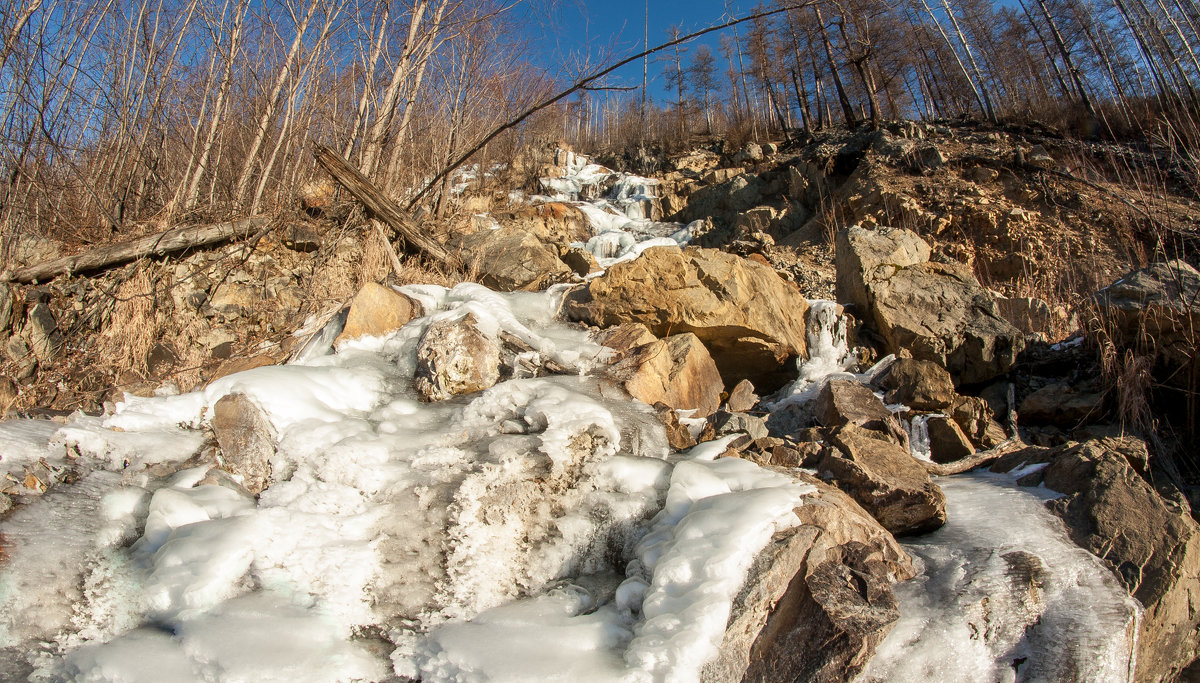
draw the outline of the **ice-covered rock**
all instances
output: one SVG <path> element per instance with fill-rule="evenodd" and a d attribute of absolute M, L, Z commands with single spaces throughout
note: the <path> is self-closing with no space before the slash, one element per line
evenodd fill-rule
<path fill-rule="evenodd" d="M 469 313 L 460 319 L 435 321 L 425 332 L 417 349 L 415 388 L 424 401 L 439 401 L 458 395 L 481 391 L 494 385 L 500 380 L 500 344 L 497 338 L 480 329 L 479 321 L 473 314 Z"/>
<path fill-rule="evenodd" d="M 1161 496 L 1136 470 L 1148 461 L 1146 444 L 1135 438 L 1101 438 L 1051 449 L 1027 449 L 1008 456 L 994 465 L 994 470 L 1031 472 L 1020 480 L 1026 484 L 1039 484 L 1065 495 L 1048 503 L 1049 509 L 1065 521 L 1072 539 L 1104 560 L 1127 590 L 1145 606 L 1137 649 L 1137 681 L 1171 680 L 1200 653 L 1200 612 L 1194 608 L 1200 592 L 1200 527 L 1187 509 Z"/>
<path fill-rule="evenodd" d="M 1010 479 L 987 474 L 954 476 L 939 480 L 947 498 L 948 522 L 938 532 L 905 540 L 904 549 L 921 561 L 921 576 L 895 587 L 902 616 L 858 680 L 862 683 L 923 683 L 927 681 L 1133 681 L 1139 609 L 1097 558 L 1070 541 L 1058 520 L 1043 507 L 1042 499 L 1014 486 Z"/>
<path fill-rule="evenodd" d="M 269 484 L 271 472 L 270 459 L 275 454 L 275 436 L 269 421 L 258 406 L 243 394 L 228 394 L 215 403 L 211 423 L 212 429 L 222 452 L 221 467 L 240 478 L 243 486 L 251 493 L 258 494 Z"/>

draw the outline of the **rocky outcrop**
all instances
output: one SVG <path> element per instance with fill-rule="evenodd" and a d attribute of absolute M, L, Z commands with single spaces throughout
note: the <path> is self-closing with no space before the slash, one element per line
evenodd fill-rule
<path fill-rule="evenodd" d="M 500 228 L 483 230 L 453 239 L 447 245 L 448 250 L 455 254 L 469 268 L 476 269 L 480 284 L 499 291 L 537 291 L 555 283 L 571 279 L 571 269 L 559 259 L 557 252 L 530 233 L 516 228 Z"/>
<path fill-rule="evenodd" d="M 471 313 L 458 320 L 444 320 L 431 323 L 418 345 L 415 387 L 421 399 L 427 401 L 445 400 L 454 396 L 484 390 L 496 384 L 500 378 L 500 342 L 479 329 L 478 321 Z"/>
<path fill-rule="evenodd" d="M 1008 372 L 1024 345 L 1021 332 L 999 316 L 994 300 L 965 265 L 928 262 L 929 247 L 914 232 L 896 229 L 872 231 L 855 226 L 838 233 L 836 258 L 838 299 L 857 306 L 856 312 L 872 322 L 891 353 L 907 348 L 916 359 L 933 361 L 947 368 L 957 384 L 971 384 L 985 381 Z"/>
<path fill-rule="evenodd" d="M 728 387 L 746 378 L 759 387 L 776 387 L 783 383 L 777 372 L 797 356 L 807 356 L 805 325 L 808 303 L 802 295 L 768 266 L 711 249 L 651 248 L 636 260 L 615 265 L 604 274 L 568 295 L 562 309 L 568 318 L 604 328 L 626 322 L 641 322 L 659 337 L 691 331 L 707 346 Z"/>
<path fill-rule="evenodd" d="M 705 666 L 701 680 L 713 683 L 744 681 L 805 681 L 826 682 L 851 680 L 863 668 L 899 617 L 899 608 L 890 584 L 916 575 L 910 559 L 892 537 L 843 492 L 801 473 L 797 477 L 819 489 L 794 511 L 802 523 L 774 539 L 758 556 L 733 607 L 719 655 Z"/>
<path fill-rule="evenodd" d="M 897 535 L 923 533 L 940 528 L 946 521 L 945 497 L 926 471 L 908 452 L 881 433 L 848 424 L 830 435 L 831 448 L 827 448 L 820 462 L 819 471 L 830 478 L 869 512 L 890 532 Z"/>
<path fill-rule="evenodd" d="M 696 410 L 694 417 L 707 417 L 719 408 L 723 385 L 717 368 L 706 348 L 694 334 L 684 333 L 631 348 L 621 360 L 606 371 L 608 375 L 623 386 L 630 395 L 650 405 L 662 403 L 674 409 Z"/>
<path fill-rule="evenodd" d="M 382 336 L 398 330 L 413 319 L 423 314 L 420 304 L 391 288 L 375 283 L 367 283 L 360 290 L 352 301 L 346 322 L 342 332 L 335 341 L 335 346 L 340 346 L 343 342 L 365 336 Z"/>
<path fill-rule="evenodd" d="M 269 485 L 271 474 L 270 458 L 275 454 L 275 438 L 271 424 L 260 408 L 244 394 L 228 394 L 214 404 L 211 426 L 222 453 L 221 468 L 238 478 L 242 486 L 252 494 L 258 494 Z"/>
<path fill-rule="evenodd" d="M 1013 469 L 1023 464 L 1048 463 L 1044 470 L 1021 479 L 1021 484 L 1042 485 L 1066 495 L 1046 504 L 1065 521 L 1073 541 L 1105 560 L 1128 590 L 1145 608 L 1139 631 L 1136 681 L 1170 681 L 1200 653 L 1200 527 L 1185 507 L 1163 498 L 1134 468 L 1149 458 L 1144 441 L 1128 437 L 1099 439 L 1066 445 L 1055 449 L 1030 449 L 1008 456 L 993 467 L 998 470 Z"/>

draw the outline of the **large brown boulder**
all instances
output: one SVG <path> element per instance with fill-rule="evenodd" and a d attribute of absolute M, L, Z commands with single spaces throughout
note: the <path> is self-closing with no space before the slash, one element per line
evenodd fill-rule
<path fill-rule="evenodd" d="M 805 325 L 808 303 L 799 291 L 780 277 L 771 267 L 716 250 L 669 247 L 650 248 L 638 259 L 612 266 L 606 273 L 571 293 L 563 304 L 566 317 L 604 328 L 627 322 L 641 322 L 659 337 L 691 331 L 707 346 L 728 387 L 746 378 L 758 387 L 769 389 L 782 384 L 777 372 L 798 356 L 807 356 Z"/>
<path fill-rule="evenodd" d="M 818 422 L 825 427 L 838 427 L 849 423 L 879 431 L 886 431 L 888 421 L 892 419 L 893 415 L 874 393 L 865 385 L 856 380 L 829 380 L 820 390 L 813 404 L 813 413 Z"/>
<path fill-rule="evenodd" d="M 335 341 L 335 346 L 339 346 L 343 342 L 365 336 L 380 336 L 396 331 L 413 319 L 422 315 L 422 308 L 420 304 L 401 293 L 377 283 L 366 283 L 352 300 L 345 325 L 342 332 Z"/>
<path fill-rule="evenodd" d="M 806 474 L 797 477 L 818 489 L 794 510 L 802 523 L 775 538 L 758 556 L 733 607 L 719 655 L 704 667 L 701 680 L 706 682 L 765 681 L 804 681 L 825 682 L 853 680 L 901 615 L 890 584 L 916 575 L 910 558 L 889 534 L 846 494 Z"/>
<path fill-rule="evenodd" d="M 993 469 L 1008 470 L 1026 464 L 1049 463 L 1042 471 L 1021 479 L 1022 484 L 1046 486 L 1065 495 L 1046 504 L 1065 521 L 1073 541 L 1105 560 L 1121 582 L 1145 608 L 1139 630 L 1136 681 L 1175 681 L 1177 674 L 1200 654 L 1200 535 L 1200 527 L 1185 507 L 1163 498 L 1134 468 L 1148 461 L 1146 443 L 1130 437 L 1097 439 L 1050 449 L 1025 449 L 998 462 Z"/>
<path fill-rule="evenodd" d="M 498 291 L 535 291 L 543 289 L 552 284 L 570 279 L 572 272 L 568 266 L 561 261 L 555 249 L 545 244 L 530 232 L 514 228 L 484 229 L 483 230 L 452 239 L 446 246 L 468 267 L 476 270 L 481 284 Z"/>
<path fill-rule="evenodd" d="M 630 395 L 650 405 L 662 403 L 674 409 L 696 410 L 694 417 L 707 417 L 717 410 L 720 404 L 723 384 L 716 366 L 706 348 L 694 334 L 684 333 L 641 345 L 627 351 L 623 358 L 606 370 L 607 374 L 622 385 Z"/>
<path fill-rule="evenodd" d="M 957 384 L 971 384 L 985 381 L 1006 373 L 1012 366 L 1024 345 L 1020 331 L 1000 316 L 991 294 L 983 288 L 967 266 L 928 262 L 928 246 L 911 231 L 894 229 L 874 231 L 855 226 L 838 233 L 836 258 L 838 299 L 856 305 L 855 313 L 872 322 L 892 353 L 908 348 L 914 358 L 935 362 L 948 369 Z"/>
<path fill-rule="evenodd" d="M 892 363 L 880 380 L 880 385 L 888 391 L 886 398 L 889 403 L 899 403 L 915 410 L 926 411 L 940 410 L 951 406 L 957 397 L 950 374 L 941 366 L 930 361 L 901 358 Z"/>
<path fill-rule="evenodd" d="M 945 496 L 921 464 L 907 451 L 881 433 L 849 424 L 831 433 L 831 447 L 826 449 L 818 468 L 820 472 L 833 478 L 838 487 L 845 491 L 875 517 L 885 529 L 896 535 L 924 533 L 941 527 L 946 521 Z"/>

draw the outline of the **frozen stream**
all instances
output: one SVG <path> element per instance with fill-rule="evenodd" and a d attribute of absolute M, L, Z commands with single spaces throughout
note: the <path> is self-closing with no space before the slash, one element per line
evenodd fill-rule
<path fill-rule="evenodd" d="M 1006 682 L 1011 681 L 1132 681 L 1139 607 L 1098 559 L 1069 540 L 1060 520 L 1044 508 L 1044 499 L 1013 483 L 1012 476 L 981 473 L 936 479 L 947 496 L 948 522 L 941 530 L 903 543 L 906 549 L 924 565 L 920 576 L 896 587 L 902 616 L 858 682 L 914 683 L 932 681 Z"/>
<path fill-rule="evenodd" d="M 738 458 L 717 459 L 723 440 L 672 453 L 653 411 L 590 375 L 609 353 L 552 316 L 561 292 L 500 294 L 470 284 L 405 288 L 429 313 L 391 335 L 330 346 L 337 329 L 328 330 L 293 364 L 239 372 L 192 394 L 127 400 L 103 418 L 76 416 L 64 424 L 36 421 L 0 422 L 0 472 L 18 473 L 40 459 L 81 473 L 0 520 L 0 680 L 149 682 L 320 681 L 694 681 L 721 642 L 730 609 L 754 557 L 775 533 L 792 527 L 812 488 Z M 950 524 L 906 545 L 925 567 L 920 577 L 897 587 L 903 615 L 862 681 L 1126 680 L 1137 608 L 1095 558 L 1072 545 L 1038 498 L 1000 476 L 972 475 L 940 480 L 949 500 Z M 487 334 L 511 334 L 530 348 L 520 367 L 552 361 L 572 374 L 535 378 L 521 372 L 483 392 L 440 403 L 421 403 L 412 388 L 417 344 L 430 324 L 471 314 Z M 575 158 L 568 178 L 551 188 L 580 200 L 599 234 L 586 245 L 608 266 L 656 244 L 687 242 L 687 227 L 650 220 L 651 181 L 628 176 L 596 180 L 608 172 Z M 262 411 L 274 432 L 273 483 L 256 500 L 227 476 L 208 474 L 213 459 L 207 429 L 215 403 L 230 392 L 244 394 Z M 805 402 L 829 376 L 870 378 L 845 372 L 850 360 L 835 304 L 820 301 L 811 308 L 810 358 L 780 404 Z"/>

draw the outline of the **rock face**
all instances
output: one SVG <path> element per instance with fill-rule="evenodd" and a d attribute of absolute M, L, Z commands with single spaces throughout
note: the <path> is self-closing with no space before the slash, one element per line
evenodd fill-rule
<path fill-rule="evenodd" d="M 609 376 L 620 383 L 632 396 L 650 405 L 662 403 L 674 409 L 691 409 L 696 411 L 694 417 L 706 417 L 716 411 L 719 406 L 723 387 L 721 377 L 708 351 L 694 334 L 686 333 L 650 342 L 630 349 L 623 358 L 608 370 Z"/>
<path fill-rule="evenodd" d="M 456 321 L 447 320 L 431 323 L 418 345 L 415 387 L 421 399 L 427 401 L 444 400 L 453 396 L 484 390 L 496 384 L 500 378 L 500 345 L 498 340 L 483 333 L 478 326 L 478 321 L 471 313 Z"/>
<path fill-rule="evenodd" d="M 1064 383 L 1053 383 L 1040 388 L 1029 395 L 1021 402 L 1018 412 L 1022 421 L 1035 424 L 1052 424 L 1064 427 L 1072 427 L 1086 419 L 1097 420 L 1102 416 L 1103 394 L 1079 391 Z"/>
<path fill-rule="evenodd" d="M 450 241 L 447 247 L 452 253 L 456 253 L 467 267 L 477 269 L 480 283 L 499 291 L 514 291 L 518 290 L 535 291 L 570 278 L 571 269 L 560 260 L 555 250 L 543 243 L 530 233 L 516 228 L 502 228 L 495 230 L 488 229 L 466 235 Z"/>
<path fill-rule="evenodd" d="M 1028 449 L 997 463 L 995 469 L 1012 469 L 1024 463 L 1048 462 L 1048 466 L 1034 477 L 1021 480 L 1025 485 L 1041 484 L 1066 495 L 1046 504 L 1065 521 L 1073 541 L 1105 560 L 1128 590 L 1145 608 L 1139 632 L 1136 681 L 1172 681 L 1200 652 L 1200 527 L 1187 510 L 1164 499 L 1138 474 L 1132 463 L 1145 463 L 1147 456 L 1146 444 L 1134 438 L 1101 438 L 1051 449 Z"/>
<path fill-rule="evenodd" d="M 381 336 L 397 330 L 410 321 L 422 314 L 421 306 L 410 298 L 388 287 L 375 283 L 368 283 L 361 288 L 351 303 L 349 313 L 343 331 L 335 341 L 335 347 L 348 340 L 366 336 Z"/>
<path fill-rule="evenodd" d="M 571 293 L 563 304 L 566 317 L 604 328 L 625 322 L 641 322 L 658 337 L 691 331 L 707 346 L 728 387 L 746 378 L 759 387 L 776 387 L 782 383 L 776 373 L 795 357 L 807 355 L 805 326 L 808 304 L 800 292 L 781 278 L 771 267 L 715 250 L 659 247 L 649 249 L 637 260 L 614 265 L 602 276 Z"/>
<path fill-rule="evenodd" d="M 802 524 L 779 536 L 762 551 L 749 572 L 742 591 L 735 602 L 719 655 L 704 668 L 701 680 L 712 683 L 747 681 L 805 681 L 826 682 L 851 680 L 861 670 L 899 617 L 899 609 L 890 584 L 916 575 L 909 557 L 888 533 L 844 493 L 802 473 L 799 477 L 819 490 L 795 511 Z"/>
<path fill-rule="evenodd" d="M 999 315 L 993 298 L 979 283 L 966 265 L 928 262 L 929 248 L 916 234 L 906 230 L 871 231 L 855 226 L 838 233 L 836 258 L 838 299 L 856 305 L 856 313 L 873 322 L 890 352 L 908 349 L 916 359 L 936 362 L 947 369 L 957 384 L 971 384 L 985 381 L 1008 372 L 1024 345 L 1021 333 Z"/>
<path fill-rule="evenodd" d="M 251 493 L 258 494 L 269 485 L 271 473 L 270 459 L 275 453 L 275 437 L 270 423 L 257 405 L 243 394 L 228 394 L 215 403 L 211 425 L 222 452 L 222 469 L 240 477 L 242 485 Z"/>
<path fill-rule="evenodd" d="M 836 483 L 877 519 L 884 528 L 896 535 L 924 533 L 941 527 L 946 521 L 945 497 L 926 471 L 907 451 L 877 432 L 848 424 L 832 433 L 830 440 L 833 447 L 826 450 L 819 467 L 822 474 L 832 476 Z"/>
<path fill-rule="evenodd" d="M 951 406 L 957 396 L 949 373 L 941 366 L 933 362 L 902 358 L 896 360 L 889 368 L 880 380 L 881 387 L 888 390 L 886 400 L 890 403 L 898 403 L 903 404 L 915 410 L 930 411 L 943 409 Z"/>

